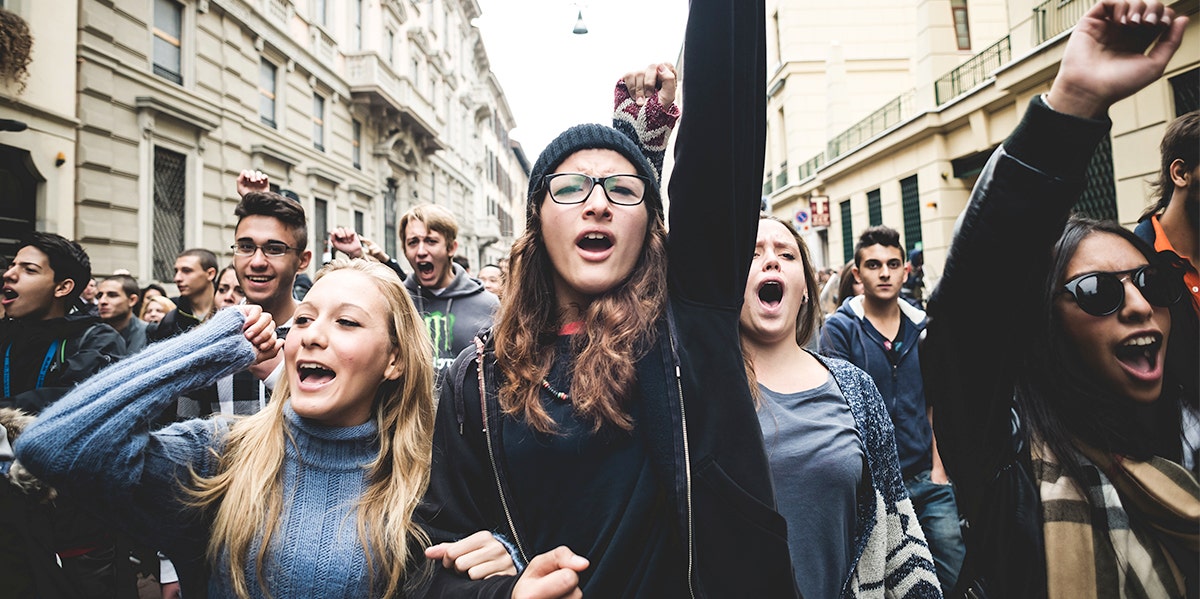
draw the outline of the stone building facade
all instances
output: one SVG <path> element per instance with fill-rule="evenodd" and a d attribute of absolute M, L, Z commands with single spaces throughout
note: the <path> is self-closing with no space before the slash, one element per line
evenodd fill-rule
<path fill-rule="evenodd" d="M 237 198 L 234 182 L 239 171 L 249 167 L 269 174 L 273 188 L 294 193 L 309 214 L 309 245 L 320 262 L 329 229 L 349 226 L 380 242 L 393 257 L 404 254 L 395 222 L 411 206 L 428 201 L 449 208 L 460 221 L 460 252 L 474 264 L 506 253 L 515 235 L 513 214 L 522 206 L 527 170 L 523 153 L 506 135 L 515 125 L 473 20 L 481 10 L 473 0 L 1 0 L 31 23 L 35 38 L 34 75 L 24 93 L 0 86 L 0 118 L 27 119 L 30 131 L 0 134 L 0 160 L 7 160 L 6 148 L 29 164 L 0 163 L 0 171 L 29 171 L 36 182 L 32 193 L 0 208 L 0 221 L 19 204 L 34 207 L 33 226 L 75 238 L 86 246 L 98 275 L 125 267 L 141 280 L 170 281 L 174 254 L 187 247 L 207 247 L 229 262 Z M 48 156 L 61 146 L 66 164 L 56 167 Z"/>
<path fill-rule="evenodd" d="M 799 225 L 819 265 L 838 266 L 852 257 L 853 245 L 863 228 L 882 223 L 900 231 L 906 248 L 924 248 L 927 280 L 937 280 L 951 241 L 954 223 L 964 207 L 984 161 L 1015 127 L 1032 96 L 1049 90 L 1071 27 L 1094 0 L 913 0 L 859 3 L 854 10 L 884 17 L 846 19 L 843 7 L 816 9 L 795 0 L 768 0 L 769 107 L 767 164 L 763 191 L 774 213 Z M 1093 160 L 1080 210 L 1132 226 L 1152 199 L 1148 184 L 1158 170 L 1158 143 L 1168 123 L 1179 114 L 1196 109 L 1200 86 L 1200 25 L 1196 0 L 1167 2 L 1191 20 L 1182 45 L 1159 82 L 1112 107 L 1113 130 Z M 1020 231 L 1013 231 L 1012 243 L 1021 242 Z"/>

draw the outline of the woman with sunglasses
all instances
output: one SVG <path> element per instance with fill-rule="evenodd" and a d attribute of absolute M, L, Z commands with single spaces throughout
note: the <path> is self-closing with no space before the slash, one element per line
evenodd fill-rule
<path fill-rule="evenodd" d="M 1058 75 L 1046 96 L 1034 97 L 1020 125 L 989 161 L 976 186 L 929 309 L 930 325 L 921 350 L 927 397 L 933 403 L 935 428 L 946 469 L 957 486 L 960 508 L 968 520 L 967 553 L 959 588 L 974 584 L 979 597 L 1196 597 L 1200 494 L 1195 475 L 1182 465 L 1180 408 L 1196 400 L 1180 396 L 1172 378 L 1195 375 L 1194 363 L 1183 373 L 1170 367 L 1171 337 L 1172 307 L 1183 294 L 1181 274 L 1133 235 L 1115 224 L 1067 218 L 1085 182 L 1087 165 L 1097 144 L 1108 132 L 1107 108 L 1158 79 L 1180 43 L 1187 20 L 1160 3 L 1104 0 L 1086 12 L 1066 43 Z M 996 281 L 1012 282 L 1014 293 L 995 294 Z"/>
<path fill-rule="evenodd" d="M 578 589 L 590 597 L 795 597 L 784 522 L 776 511 L 769 467 L 739 348 L 738 315 L 757 228 L 765 132 L 764 6 L 761 0 L 692 1 L 684 43 L 690 113 L 680 128 L 671 182 L 671 238 L 667 239 L 656 171 L 634 142 L 617 130 L 599 125 L 579 125 L 560 134 L 540 155 L 531 172 L 526 230 L 511 252 L 510 282 L 492 331 L 456 360 L 443 389 L 435 431 L 433 474 L 423 509 L 431 524 L 452 536 L 482 529 L 505 532 L 519 558 L 563 545 L 592 563 L 578 574 Z M 675 77 L 671 67 L 659 65 L 625 79 L 634 99 L 628 110 L 673 104 Z M 628 123 L 641 135 L 662 134 L 657 125 L 639 116 Z"/>

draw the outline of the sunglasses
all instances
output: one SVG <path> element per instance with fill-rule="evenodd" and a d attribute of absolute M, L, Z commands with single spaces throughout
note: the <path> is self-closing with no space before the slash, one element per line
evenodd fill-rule
<path fill-rule="evenodd" d="M 1172 268 L 1164 268 L 1154 265 L 1146 265 L 1135 269 L 1116 272 L 1102 272 L 1083 274 L 1068 281 L 1064 286 L 1064 292 L 1071 295 L 1078 306 L 1085 312 L 1094 316 L 1106 316 L 1118 312 L 1124 305 L 1126 295 L 1124 285 L 1125 280 L 1132 281 L 1134 285 L 1148 302 L 1158 307 L 1168 307 L 1180 300 L 1185 290 L 1178 272 Z"/>

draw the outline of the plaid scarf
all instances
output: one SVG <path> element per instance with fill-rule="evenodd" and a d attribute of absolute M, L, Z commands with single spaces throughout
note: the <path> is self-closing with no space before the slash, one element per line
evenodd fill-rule
<path fill-rule="evenodd" d="M 1084 469 L 1083 480 L 1074 481 L 1044 444 L 1033 445 L 1033 469 L 1040 491 L 1049 597 L 1143 598 L 1184 597 L 1187 584 L 1178 564 L 1196 563 L 1200 531 L 1200 485 L 1189 471 L 1166 459 L 1156 457 L 1144 462 L 1104 453 L 1076 441 L 1076 458 Z"/>

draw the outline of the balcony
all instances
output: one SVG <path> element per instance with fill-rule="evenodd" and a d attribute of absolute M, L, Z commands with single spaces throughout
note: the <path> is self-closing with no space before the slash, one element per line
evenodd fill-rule
<path fill-rule="evenodd" d="M 889 129 L 914 116 L 915 91 L 909 91 L 894 99 L 870 115 L 841 133 L 828 142 L 826 154 L 831 160 L 848 153 L 852 150 L 863 145 Z"/>
<path fill-rule="evenodd" d="M 992 72 L 1011 61 L 1011 45 L 1009 36 L 1005 36 L 996 43 L 976 55 L 939 79 L 935 83 L 935 100 L 938 107 L 972 89 L 990 78 Z"/>
<path fill-rule="evenodd" d="M 814 176 L 820 167 L 824 165 L 825 160 L 825 156 L 824 152 L 820 152 L 815 156 L 799 166 L 798 169 L 798 177 L 800 181 L 807 179 L 812 176 Z"/>
<path fill-rule="evenodd" d="M 1037 46 L 1074 26 L 1093 3 L 1082 0 L 1049 0 L 1033 9 L 1033 44 Z"/>
<path fill-rule="evenodd" d="M 412 128 L 413 132 L 425 138 L 425 148 L 428 153 L 445 148 L 440 138 L 439 118 L 432 103 L 419 93 L 408 78 L 398 76 L 373 52 L 346 56 L 346 75 L 352 95 L 367 98 L 374 105 L 381 104 L 398 114 L 402 120 Z"/>

